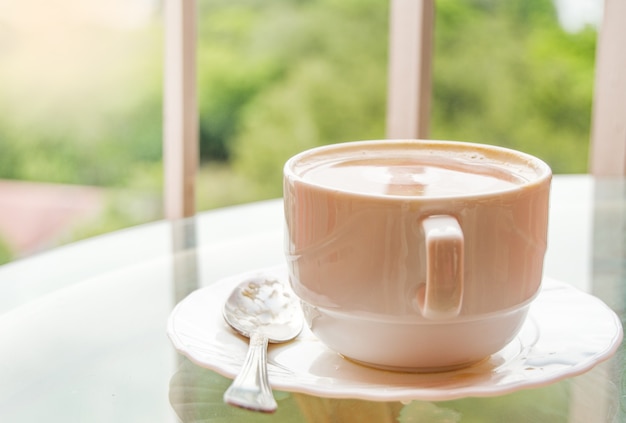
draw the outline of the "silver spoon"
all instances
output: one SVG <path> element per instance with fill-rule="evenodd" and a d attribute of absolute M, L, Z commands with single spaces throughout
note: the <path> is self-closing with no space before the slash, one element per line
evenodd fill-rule
<path fill-rule="evenodd" d="M 266 412 L 274 412 L 277 407 L 267 376 L 267 350 L 268 342 L 277 343 L 289 341 L 297 336 L 302 328 L 302 315 L 295 298 L 287 289 L 285 284 L 276 279 L 266 279 L 260 276 L 240 283 L 227 299 L 223 309 L 223 315 L 227 323 L 242 335 L 250 338 L 249 347 L 242 369 L 224 395 L 224 401 L 232 405 L 252 410 Z"/>

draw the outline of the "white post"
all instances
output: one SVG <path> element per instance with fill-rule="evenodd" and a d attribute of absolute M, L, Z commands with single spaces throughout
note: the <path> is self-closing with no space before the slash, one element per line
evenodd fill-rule
<path fill-rule="evenodd" d="M 433 42 L 434 22 L 434 0 L 391 0 L 390 22 L 389 62 L 387 112 L 387 122 L 386 135 L 388 139 L 409 138 L 427 138 L 429 131 Z"/>
<path fill-rule="evenodd" d="M 603 22 L 599 31 L 597 43 L 595 85 L 591 137 L 590 160 L 590 172 L 596 176 L 623 176 L 626 172 L 626 24 L 626 0 L 605 0 Z"/>
<path fill-rule="evenodd" d="M 165 41 L 163 127 L 164 195 L 165 218 L 175 219 L 195 215 L 195 184 L 198 162 L 198 116 L 196 84 L 196 0 L 165 0 L 164 5 Z"/>

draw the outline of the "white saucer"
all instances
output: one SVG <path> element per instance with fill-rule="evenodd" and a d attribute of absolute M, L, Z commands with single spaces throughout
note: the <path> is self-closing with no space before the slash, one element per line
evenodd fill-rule
<path fill-rule="evenodd" d="M 270 345 L 268 370 L 270 382 L 274 389 L 334 398 L 349 398 L 386 401 L 427 400 L 431 401 L 448 400 L 470 396 L 491 396 L 505 394 L 524 388 L 539 387 L 586 372 L 615 353 L 621 342 L 623 334 L 621 323 L 617 315 L 600 300 L 564 283 L 545 278 L 541 293 L 532 304 L 528 319 L 517 338 L 505 348 L 479 364 L 457 371 L 427 374 L 403 373 L 372 369 L 347 360 L 327 348 L 306 327 L 297 339 L 289 343 Z M 286 280 L 286 270 L 282 266 L 233 276 L 193 292 L 176 306 L 170 315 L 167 332 L 175 348 L 198 365 L 211 369 L 231 379 L 239 372 L 246 353 L 248 341 L 231 330 L 223 320 L 221 312 L 222 304 L 234 286 L 244 278 L 261 273 L 274 275 Z"/>

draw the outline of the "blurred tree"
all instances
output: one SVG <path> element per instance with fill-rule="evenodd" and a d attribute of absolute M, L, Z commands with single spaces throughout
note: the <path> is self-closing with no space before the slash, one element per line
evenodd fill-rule
<path fill-rule="evenodd" d="M 0 264 L 2 264 L 6 263 L 10 261 L 14 258 L 14 253 L 2 237 L 0 237 Z"/>
<path fill-rule="evenodd" d="M 129 170 L 137 162 L 161 162 L 161 56 L 162 44 L 161 29 L 156 20 L 147 22 L 144 28 L 124 29 L 76 23 L 72 20 L 69 28 L 55 27 L 59 34 L 46 34 L 63 40 L 61 47 L 48 45 L 43 36 L 34 37 L 27 31 L 31 26 L 17 27 L 8 39 L 0 40 L 13 47 L 0 52 L 0 85 L 3 95 L 0 106 L 0 146 L 11 145 L 0 151 L 0 156 L 13 154 L 12 166 L 0 166 L 0 177 L 39 181 L 109 186 L 119 186 L 129 184 Z M 50 54 L 50 48 L 62 50 L 62 56 Z"/>
<path fill-rule="evenodd" d="M 282 165 L 289 156 L 304 149 L 319 145 L 361 139 L 380 138 L 384 136 L 384 122 L 386 94 L 387 7 L 385 2 L 375 0 L 357 1 L 320 0 L 294 3 L 292 7 L 273 11 L 271 18 L 264 19 L 256 29 L 255 45 L 271 46 L 270 54 L 284 67 L 281 71 L 282 77 L 257 95 L 244 111 L 238 132 L 233 141 L 233 165 L 236 171 L 246 175 L 256 183 L 268 187 L 267 195 L 275 196 L 281 194 Z"/>
<path fill-rule="evenodd" d="M 22 153 L 20 150 L 20 145 L 14 141 L 13 137 L 11 136 L 7 127 L 5 126 L 0 126 L 0 174 L 5 178 L 16 179 L 20 172 L 20 168 L 22 161 Z"/>
<path fill-rule="evenodd" d="M 258 58 L 251 51 L 253 29 L 261 17 L 263 9 L 255 1 L 241 1 L 231 5 L 220 1 L 202 3 L 199 20 L 198 77 L 200 116 L 200 151 L 202 160 L 213 160 L 224 161 L 230 158 L 230 141 L 235 135 L 239 118 L 243 108 L 257 92 L 267 86 L 277 76 L 277 63 Z"/>
<path fill-rule="evenodd" d="M 502 2 L 479 0 L 460 2 L 449 0 L 437 0 L 436 53 L 434 67 L 434 94 L 432 137 L 491 143 L 523 150 L 543 158 L 552 166 L 555 173 L 586 172 L 588 141 L 590 126 L 596 32 L 590 29 L 577 34 L 569 34 L 559 27 L 554 8 L 549 0 L 516 1 Z"/>

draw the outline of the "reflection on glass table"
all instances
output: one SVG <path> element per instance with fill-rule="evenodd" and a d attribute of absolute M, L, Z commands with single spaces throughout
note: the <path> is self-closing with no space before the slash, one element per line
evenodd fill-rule
<path fill-rule="evenodd" d="M 442 401 L 367 401 L 360 399 L 322 397 L 286 391 L 275 392 L 279 408 L 274 415 L 257 414 L 224 405 L 221 397 L 231 380 L 195 364 L 175 351 L 166 334 L 167 321 L 174 307 L 193 292 L 234 274 L 283 264 L 283 224 L 280 199 L 206 212 L 186 221 L 154 223 L 85 241 L 0 267 L 0 421 L 182 422 L 273 421 L 291 422 L 360 421 L 393 422 L 621 422 L 625 417 L 623 394 L 624 351 L 621 347 L 614 357 L 579 376 L 535 388 L 486 398 L 463 397 Z M 624 230 L 626 199 L 623 180 L 595 180 L 589 175 L 555 177 L 551 202 L 550 232 L 545 272 L 550 278 L 567 283 L 599 298 L 624 318 L 626 255 Z"/>

